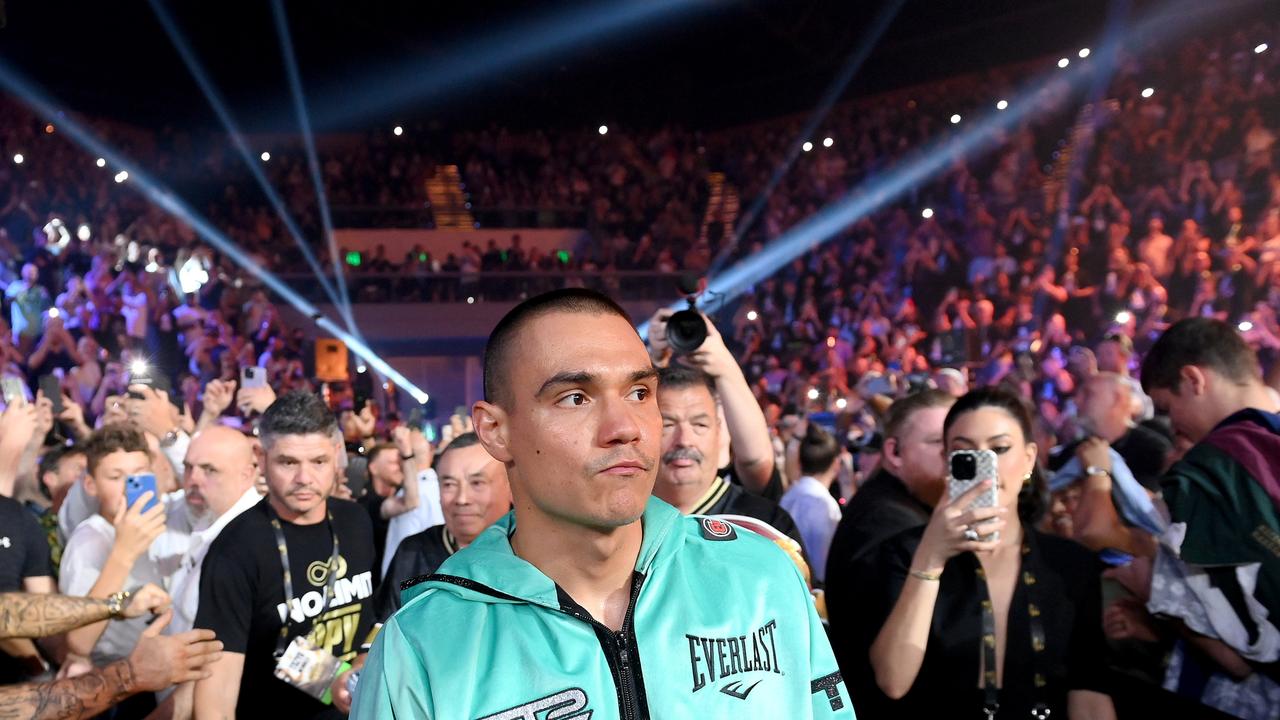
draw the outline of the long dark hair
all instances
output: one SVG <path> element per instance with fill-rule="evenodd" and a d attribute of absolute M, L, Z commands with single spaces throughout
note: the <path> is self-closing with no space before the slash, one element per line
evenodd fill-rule
<path fill-rule="evenodd" d="M 988 387 L 974 390 L 959 398 L 949 411 L 944 421 L 944 437 L 948 436 L 951 429 L 960 416 L 985 407 L 993 407 L 1003 410 L 1015 419 L 1023 434 L 1025 443 L 1035 442 L 1032 417 L 1030 406 L 1021 395 L 1001 387 Z M 1023 486 L 1018 497 L 1018 514 L 1024 524 L 1034 526 L 1043 515 L 1048 505 L 1047 494 L 1047 484 L 1040 461 L 1049 448 L 1039 448 L 1031 473 L 1031 478 Z"/>

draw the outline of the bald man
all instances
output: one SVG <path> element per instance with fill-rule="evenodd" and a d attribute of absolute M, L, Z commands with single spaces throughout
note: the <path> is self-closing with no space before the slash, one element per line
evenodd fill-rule
<path fill-rule="evenodd" d="M 170 633 L 189 631 L 195 618 L 199 593 L 200 568 L 209 546 L 228 522 L 260 501 L 262 497 L 255 487 L 256 471 L 252 442 L 239 432 L 224 426 L 212 426 L 201 431 L 192 439 L 183 462 L 184 505 L 190 530 L 189 542 L 171 584 L 175 615 L 170 627 Z"/>
<path fill-rule="evenodd" d="M 1172 444 L 1156 432 L 1132 421 L 1133 393 L 1131 383 L 1125 376 L 1111 372 L 1099 372 L 1081 383 L 1075 394 L 1080 423 L 1086 438 L 1093 437 L 1100 438 L 1121 456 L 1140 484 L 1153 491 L 1159 490 L 1159 479 L 1166 467 L 1166 459 Z M 1077 455 L 1080 442 L 1064 445 L 1061 451 L 1050 457 L 1050 468 L 1056 471 Z"/>

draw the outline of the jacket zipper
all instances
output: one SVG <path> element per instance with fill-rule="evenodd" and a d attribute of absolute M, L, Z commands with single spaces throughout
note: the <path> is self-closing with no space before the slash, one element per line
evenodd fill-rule
<path fill-rule="evenodd" d="M 614 677 L 618 696 L 621 720 L 649 720 L 647 698 L 643 688 L 643 676 L 638 654 L 633 657 L 636 640 L 634 632 L 634 612 L 639 592 L 645 576 L 634 571 L 629 601 L 622 628 L 616 633 L 606 626 L 598 622 L 557 585 L 557 591 L 561 601 L 561 611 L 592 626 L 596 634 Z M 489 595 L 522 603 L 527 601 L 500 592 L 467 578 L 437 574 L 428 577 L 418 578 L 409 585 L 429 580 L 446 582 Z"/>
<path fill-rule="evenodd" d="M 617 687 L 620 718 L 624 720 L 648 720 L 649 716 L 638 655 L 633 655 L 636 644 L 633 617 L 639 591 L 644 579 L 643 575 L 637 572 L 633 576 L 630 597 L 622 628 L 617 632 L 598 622 L 560 589 L 563 612 L 592 626 L 606 658 Z"/>

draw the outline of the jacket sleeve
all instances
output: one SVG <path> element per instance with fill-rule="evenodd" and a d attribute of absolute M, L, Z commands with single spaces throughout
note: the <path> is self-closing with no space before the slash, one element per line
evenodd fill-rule
<path fill-rule="evenodd" d="M 423 659 L 402 632 L 393 617 L 384 626 L 375 641 L 358 683 L 350 716 L 351 720 L 393 720 L 397 718 L 420 718 L 427 720 L 434 717 L 431 691 Z"/>
<path fill-rule="evenodd" d="M 801 595 L 800 600 L 808 617 L 809 651 L 809 686 L 811 702 L 811 717 L 817 719 L 855 720 L 855 714 L 848 689 L 834 657 L 826 631 L 818 615 L 807 586 L 797 570 L 795 584 Z"/>

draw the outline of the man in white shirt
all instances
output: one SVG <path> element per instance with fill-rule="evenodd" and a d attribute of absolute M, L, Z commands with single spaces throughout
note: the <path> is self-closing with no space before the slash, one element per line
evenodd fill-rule
<path fill-rule="evenodd" d="M 223 426 L 211 426 L 192 437 L 183 465 L 184 504 L 180 513 L 189 525 L 189 538 L 184 556 L 172 579 L 171 592 L 173 599 L 174 617 L 168 630 L 171 635 L 191 629 L 197 610 L 201 564 L 209 546 L 228 522 L 260 501 L 262 497 L 255 488 L 256 470 L 251 442 L 239 432 Z"/>
<path fill-rule="evenodd" d="M 444 516 L 441 504 L 439 484 L 435 470 L 431 466 L 433 449 L 421 432 L 410 432 L 414 458 L 417 462 L 416 468 L 425 468 L 417 471 L 416 478 L 418 493 L 418 504 L 408 511 L 390 518 L 382 560 L 381 574 L 384 575 L 401 542 L 407 537 L 444 523 Z M 411 481 L 406 477 L 405 485 Z"/>
<path fill-rule="evenodd" d="M 841 515 L 840 507 L 830 492 L 831 485 L 839 471 L 840 447 L 833 436 L 810 421 L 807 432 L 800 445 L 799 458 L 801 477 L 791 485 L 781 499 L 781 507 L 791 515 L 799 529 L 805 549 L 809 554 L 814 578 L 820 582 L 824 579 L 828 551 Z"/>

